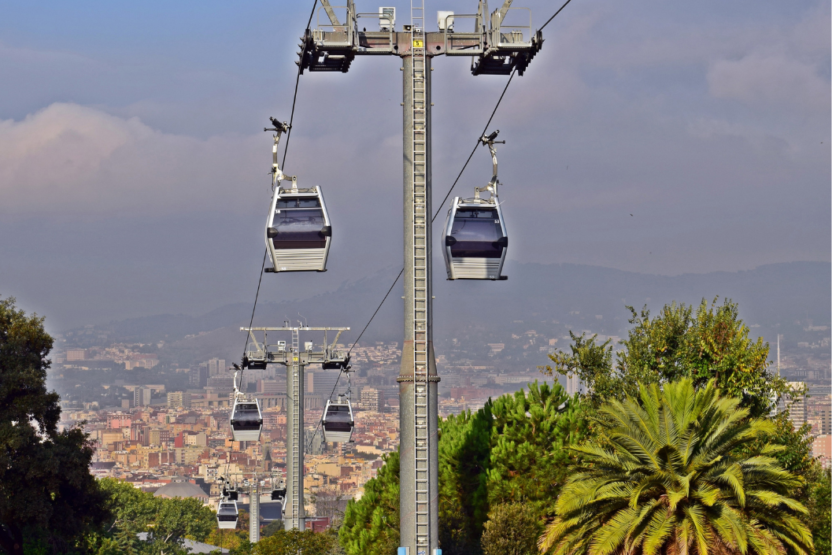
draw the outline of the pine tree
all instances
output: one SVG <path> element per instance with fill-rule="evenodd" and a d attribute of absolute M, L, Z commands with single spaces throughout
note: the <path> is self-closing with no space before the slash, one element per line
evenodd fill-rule
<path fill-rule="evenodd" d="M 547 513 L 567 478 L 569 464 L 575 461 L 575 454 L 565 448 L 586 439 L 590 432 L 585 407 L 577 397 L 571 399 L 559 384 L 549 385 L 536 383 L 529 384 L 528 393 L 523 390 L 496 399 L 491 408 L 493 419 L 491 434 L 491 456 L 487 482 L 488 500 L 491 506 L 503 503 L 529 503 L 539 517 Z"/>

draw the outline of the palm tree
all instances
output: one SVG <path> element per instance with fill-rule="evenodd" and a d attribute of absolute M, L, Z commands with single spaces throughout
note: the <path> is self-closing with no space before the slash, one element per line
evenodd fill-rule
<path fill-rule="evenodd" d="M 779 449 L 770 446 L 757 456 L 740 456 L 743 447 L 774 430 L 770 421 L 750 418 L 737 399 L 721 397 L 713 382 L 697 392 L 689 378 L 677 382 L 640 387 L 640 400 L 629 397 L 624 401 L 613 401 L 600 409 L 605 431 L 602 439 L 575 449 L 584 461 L 567 482 L 556 502 L 556 518 L 547 526 L 537 545 L 542 553 L 602 555 L 773 554 L 785 553 L 806 554 L 814 552 L 811 533 L 794 515 L 807 510 L 789 494 L 802 485 L 802 480 L 782 469 L 770 455 Z"/>

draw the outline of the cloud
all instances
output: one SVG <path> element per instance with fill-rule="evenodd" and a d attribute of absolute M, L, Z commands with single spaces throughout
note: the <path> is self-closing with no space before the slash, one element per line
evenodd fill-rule
<path fill-rule="evenodd" d="M 266 180 L 263 169 L 266 156 L 262 136 L 246 137 L 227 135 L 202 139 L 158 132 L 136 118 L 122 119 L 92 108 L 66 103 L 56 103 L 20 121 L 0 121 L 0 194 L 3 198 L 0 213 L 8 215 L 47 214 L 71 216 L 153 213 L 193 212 L 222 206 L 232 210 L 243 210 L 252 196 L 247 192 Z"/>
<path fill-rule="evenodd" d="M 764 107 L 771 106 L 786 107 L 808 112 L 828 109 L 830 94 L 829 81 L 820 76 L 814 65 L 781 55 L 766 56 L 758 54 L 751 54 L 739 60 L 719 60 L 710 67 L 707 77 L 710 94 L 718 98 L 735 99 L 753 106 Z"/>

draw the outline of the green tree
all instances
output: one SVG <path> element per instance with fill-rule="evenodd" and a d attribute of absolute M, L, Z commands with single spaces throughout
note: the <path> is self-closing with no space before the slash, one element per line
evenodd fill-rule
<path fill-rule="evenodd" d="M 468 412 L 442 420 L 440 426 L 441 430 L 438 447 L 440 464 L 439 473 L 439 515 L 440 527 L 438 533 L 443 552 L 449 555 L 474 554 L 479 552 L 479 540 L 487 513 L 486 473 L 490 449 L 491 418 L 487 407 L 474 414 Z M 341 545 L 349 555 L 395 555 L 400 540 L 399 531 L 399 454 L 393 453 L 387 457 L 377 476 L 366 484 L 364 494 L 360 500 L 349 502 L 339 534 Z"/>
<path fill-rule="evenodd" d="M 832 476 L 829 469 L 823 469 L 816 462 L 807 476 L 807 483 L 804 489 L 804 494 L 801 496 L 808 510 L 807 516 L 804 520 L 812 533 L 816 554 L 827 554 L 832 553 L 832 527 L 830 523 L 832 519 Z"/>
<path fill-rule="evenodd" d="M 338 540 L 337 534 L 333 531 L 317 533 L 308 530 L 304 531 L 294 530 L 289 531 L 281 530 L 270 536 L 262 539 L 252 547 L 251 555 L 294 555 L 301 552 L 305 555 L 329 555 L 336 552 Z"/>
<path fill-rule="evenodd" d="M 691 378 L 664 384 L 663 390 L 656 384 L 640 387 L 640 399 L 613 400 L 599 409 L 604 426 L 602 437 L 584 446 L 571 448 L 585 458 L 556 501 L 556 516 L 539 540 L 540 551 L 559 554 L 666 553 L 743 553 L 762 554 L 790 552 L 801 554 L 813 553 L 812 534 L 796 515 L 808 512 L 791 494 L 803 484 L 800 478 L 781 468 L 772 454 L 783 447 L 769 445 L 759 456 L 739 457 L 742 447 L 775 431 L 770 420 L 749 417 L 750 408 L 741 408 L 739 398 L 721 395 L 714 381 L 697 391 Z"/>
<path fill-rule="evenodd" d="M 350 500 L 345 513 L 344 520 L 339 532 L 339 541 L 349 555 L 394 555 L 399 544 L 400 535 L 399 530 L 399 453 L 395 452 L 384 457 L 385 464 L 380 468 L 377 476 L 365 484 L 363 497 L 358 501 Z"/>
<path fill-rule="evenodd" d="M 801 476 L 807 477 L 817 464 L 814 458 L 812 449 L 813 437 L 810 436 L 811 426 L 805 424 L 799 428 L 795 428 L 788 417 L 788 412 L 783 412 L 769 418 L 773 425 L 773 430 L 743 447 L 743 454 L 749 455 L 757 454 L 768 445 L 778 445 L 783 447 L 773 455 L 784 469 Z"/>
<path fill-rule="evenodd" d="M 283 520 L 276 520 L 271 522 L 267 525 L 261 530 L 261 537 L 267 537 L 272 535 L 280 531 L 285 529 L 285 526 Z"/>
<path fill-rule="evenodd" d="M 9 554 L 23 554 L 25 541 L 28 549 L 45 553 L 71 553 L 83 549 L 84 535 L 100 526 L 106 519 L 105 497 L 88 471 L 93 452 L 92 445 L 81 429 L 73 428 L 59 432 L 57 427 L 60 416 L 59 397 L 55 392 L 47 392 L 45 381 L 50 362 L 47 357 L 54 343 L 43 327 L 43 318 L 28 315 L 16 309 L 14 299 L 0 299 L 0 549 Z"/>
<path fill-rule="evenodd" d="M 536 542 L 540 533 L 540 527 L 534 511 L 526 504 L 520 503 L 508 503 L 495 506 L 489 515 L 489 519 L 485 524 L 481 540 L 484 555 L 533 555 L 537 552 Z"/>
<path fill-rule="evenodd" d="M 570 398 L 559 384 L 549 385 L 536 383 L 529 384 L 528 393 L 523 390 L 496 399 L 492 405 L 491 454 L 487 480 L 488 500 L 490 505 L 515 502 L 531 504 L 537 516 L 541 516 L 550 510 L 552 500 L 556 498 L 567 478 L 569 465 L 575 461 L 575 454 L 566 448 L 583 441 L 590 433 L 585 407 L 578 398 Z"/>
<path fill-rule="evenodd" d="M 474 555 L 480 551 L 480 539 L 488 511 L 487 472 L 490 463 L 492 418 L 490 400 L 484 408 L 474 413 L 467 411 L 457 416 L 451 415 L 441 423 L 439 446 L 439 542 L 445 555 Z"/>
<path fill-rule="evenodd" d="M 184 538 L 205 542 L 216 527 L 216 514 L 197 499 L 171 499 L 154 497 L 151 493 L 144 492 L 123 481 L 109 478 L 101 480 L 101 489 L 108 497 L 108 506 L 112 516 L 101 533 L 92 535 L 89 540 L 90 549 L 100 555 L 108 555 L 113 549 L 122 553 L 158 553 L 163 550 L 167 553 L 173 553 L 180 549 Z M 145 539 L 139 539 L 139 533 L 146 533 Z"/>
<path fill-rule="evenodd" d="M 587 421 L 582 415 L 585 409 L 580 399 L 568 397 L 560 386 L 529 384 L 529 392 L 522 391 L 490 401 L 480 411 L 447 417 L 441 422 L 438 446 L 439 458 L 439 544 L 446 555 L 468 555 L 480 553 L 482 548 L 481 538 L 490 507 L 513 502 L 526 503 L 536 519 L 550 512 L 551 504 L 565 481 L 569 464 L 576 456 L 564 448 L 583 439 L 590 433 Z M 398 454 L 392 454 L 376 478 L 367 483 L 362 500 L 349 502 L 340 534 L 341 544 L 350 555 L 376 554 L 381 555 L 395 554 L 399 541 L 399 477 Z"/>
<path fill-rule="evenodd" d="M 636 396 L 639 383 L 661 383 L 689 376 L 697 387 L 702 387 L 713 379 L 724 394 L 743 399 L 742 405 L 751 408 L 751 416 L 761 416 L 769 412 L 778 398 L 788 392 L 787 381 L 768 370 L 768 345 L 759 338 L 753 342 L 749 337 L 749 329 L 740 318 L 737 304 L 727 300 L 720 306 L 715 301 L 709 305 L 704 299 L 694 312 L 694 307 L 673 303 L 665 306 L 653 319 L 646 308 L 639 312 L 629 306 L 632 326 L 613 364 L 612 342 L 596 343 L 595 337 L 576 336 L 570 332 L 573 342 L 569 353 L 559 352 L 550 356 L 553 365 L 545 367 L 544 374 L 578 375 L 589 390 L 588 396 L 596 407 L 613 398 L 621 399 L 626 395 Z"/>

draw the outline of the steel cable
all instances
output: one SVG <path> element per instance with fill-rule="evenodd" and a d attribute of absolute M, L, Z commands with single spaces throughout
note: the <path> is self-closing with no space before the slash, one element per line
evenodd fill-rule
<path fill-rule="evenodd" d="M 445 197 L 439 207 L 434 214 L 431 221 L 432 224 L 440 213 L 442 208 L 464 172 L 477 149 L 479 145 L 480 140 L 478 137 L 477 142 Z M 350 348 L 348 354 L 350 353 L 375 317 L 403 273 L 404 269 L 402 269 L 369 320 L 356 340 Z M 509 79 L 500 96 L 480 136 L 485 134 L 495 115 L 499 107 L 516 72 L 516 67 L 512 72 Z M 542 31 L 572 0 L 567 0 L 544 24 L 540 29 Z"/>
<path fill-rule="evenodd" d="M 282 164 L 284 169 L 286 166 L 286 161 L 295 110 L 300 77 L 302 69 L 302 59 L 298 65 L 298 69 L 294 88 L 292 105 L 289 123 L 289 127 L 287 131 Z M 259 296 L 260 289 L 264 272 L 266 258 L 268 253 L 268 249 L 264 249 L 263 261 L 261 267 L 256 294 L 252 310 L 252 314 L 250 320 L 249 329 L 252 326 Z M 306 35 L 309 32 L 311 23 L 317 4 L 317 0 L 314 0 L 312 9 L 309 16 L 306 28 Z M 243 357 L 245 357 L 247 346 L 249 342 L 250 334 L 246 334 L 246 338 L 243 351 Z M 242 372 L 245 368 L 241 370 L 241 383 L 242 381 Z"/>
<path fill-rule="evenodd" d="M 389 296 L 396 284 L 403 274 L 404 269 L 402 268 L 392 284 L 355 341 L 349 349 L 348 354 L 352 351 L 355 346 L 369 326 Z M 449 197 L 468 165 L 479 145 L 480 140 L 478 137 L 477 143 L 467 159 L 451 187 L 431 219 L 432 224 L 441 211 L 442 207 Z M 482 134 L 480 136 L 484 135 L 502 101 L 509 86 L 515 74 L 516 68 L 511 74 L 509 79 L 500 96 L 486 124 Z"/>

